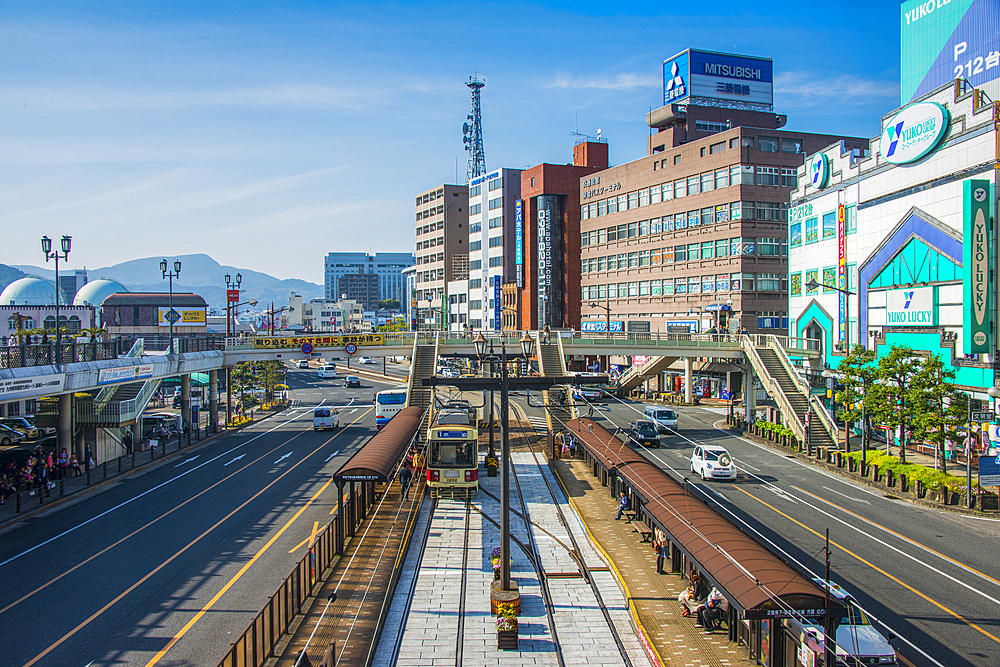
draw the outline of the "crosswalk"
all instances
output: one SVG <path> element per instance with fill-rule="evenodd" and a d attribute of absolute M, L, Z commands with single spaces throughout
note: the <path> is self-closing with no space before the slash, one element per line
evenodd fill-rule
<path fill-rule="evenodd" d="M 541 432 L 547 431 L 548 425 L 547 420 L 545 416 L 528 416 L 528 420 L 529 422 L 536 432 L 543 431 Z"/>

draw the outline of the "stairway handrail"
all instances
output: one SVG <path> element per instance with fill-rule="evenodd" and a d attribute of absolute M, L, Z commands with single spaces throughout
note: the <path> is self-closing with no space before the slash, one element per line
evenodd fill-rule
<path fill-rule="evenodd" d="M 751 335 L 744 335 L 741 342 L 744 353 L 756 371 L 757 376 L 767 388 L 768 392 L 777 402 L 786 422 L 791 428 L 799 442 L 805 442 L 805 428 L 778 382 L 768 373 L 765 365 L 756 348 L 755 343 L 757 336 Z M 752 383 L 748 390 L 754 391 Z"/>
<path fill-rule="evenodd" d="M 809 396 L 810 403 L 814 408 L 813 412 L 816 414 L 824 428 L 839 448 L 840 444 L 839 428 L 823 403 L 814 395 Z"/>
<path fill-rule="evenodd" d="M 769 334 L 766 339 L 768 349 L 774 351 L 780 362 L 792 380 L 803 394 L 810 395 L 810 388 L 807 382 L 801 376 L 798 371 L 791 362 L 783 347 L 778 340 L 776 336 Z"/>
<path fill-rule="evenodd" d="M 560 363 L 560 371 L 563 376 L 566 376 L 567 372 L 565 365 L 565 355 L 562 343 L 562 336 L 556 335 L 556 343 L 558 348 Z M 577 419 L 577 411 L 575 402 L 572 393 L 567 385 L 565 389 L 568 399 L 567 403 L 569 408 L 571 419 Z"/>

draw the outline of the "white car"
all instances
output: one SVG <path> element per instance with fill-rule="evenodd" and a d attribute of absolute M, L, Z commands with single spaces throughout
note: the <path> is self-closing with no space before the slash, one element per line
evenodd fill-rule
<path fill-rule="evenodd" d="M 678 419 L 677 413 L 673 410 L 668 408 L 657 406 L 646 406 L 644 410 L 644 417 L 656 423 L 659 433 L 666 433 L 670 430 L 677 431 Z"/>
<path fill-rule="evenodd" d="M 339 429 L 340 424 L 339 419 L 339 411 L 332 407 L 321 406 L 314 408 L 313 416 L 313 427 L 314 431 Z"/>
<path fill-rule="evenodd" d="M 358 362 L 362 364 L 373 364 L 375 363 L 373 359 L 369 357 L 359 357 Z"/>
<path fill-rule="evenodd" d="M 325 363 L 318 371 L 318 379 L 329 379 L 337 377 L 336 369 L 336 365 L 333 363 Z"/>
<path fill-rule="evenodd" d="M 695 447 L 691 460 L 690 468 L 691 472 L 699 474 L 703 480 L 716 479 L 735 480 L 737 476 L 737 469 L 732 457 L 725 448 L 717 446 L 706 446 L 700 445 Z"/>
<path fill-rule="evenodd" d="M 309 364 L 308 360 L 304 359 L 302 359 L 297 362 L 297 367 L 300 369 L 307 369 L 309 368 Z"/>

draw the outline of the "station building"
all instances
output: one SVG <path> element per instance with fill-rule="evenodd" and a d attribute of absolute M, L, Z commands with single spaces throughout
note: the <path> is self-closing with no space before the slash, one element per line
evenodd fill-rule
<path fill-rule="evenodd" d="M 788 325 L 787 205 L 806 155 L 834 143 L 849 153 L 867 146 L 866 139 L 806 133 L 784 129 L 787 117 L 773 112 L 770 59 L 688 50 L 664 62 L 664 106 L 647 114 L 647 123 L 654 131 L 649 137 L 647 155 L 580 179 L 581 306 L 583 331 L 661 332 L 702 332 L 715 327 L 726 331 L 744 327 L 751 332 L 784 333 Z"/>
<path fill-rule="evenodd" d="M 882 132 L 861 157 L 836 143 L 810 156 L 799 173 L 799 186 L 792 194 L 789 222 L 789 286 L 790 334 L 820 339 L 826 365 L 836 368 L 848 348 L 860 343 L 882 355 L 897 344 L 936 354 L 956 373 L 956 385 L 985 400 L 985 388 L 994 386 L 996 353 L 1000 347 L 996 325 L 996 171 L 1000 161 L 997 124 L 1000 119 L 1000 107 L 964 80 L 944 84 L 881 118 Z M 818 285 L 814 290 L 807 287 L 814 279 Z M 853 293 L 845 296 L 834 287 Z"/>

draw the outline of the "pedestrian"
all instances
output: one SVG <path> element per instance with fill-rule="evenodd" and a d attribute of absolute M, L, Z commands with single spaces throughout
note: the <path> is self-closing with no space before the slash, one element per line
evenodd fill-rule
<path fill-rule="evenodd" d="M 3 505 L 6 499 L 16 491 L 8 479 L 7 474 L 2 474 L 0 477 L 0 505 Z"/>
<path fill-rule="evenodd" d="M 665 533 L 658 527 L 655 527 L 653 546 L 657 556 L 656 565 L 658 574 L 667 574 L 664 570 L 664 562 L 667 555 L 667 541 Z"/>
<path fill-rule="evenodd" d="M 689 617 L 699 608 L 701 601 L 705 599 L 707 592 L 707 586 L 704 581 L 695 568 L 691 568 L 689 575 L 689 583 L 686 589 L 679 594 L 678 600 L 682 605 L 682 610 L 681 615 L 684 617 Z"/>
<path fill-rule="evenodd" d="M 412 471 L 410 469 L 409 465 L 404 465 L 399 471 L 398 476 L 401 488 L 401 493 L 407 501 L 409 499 L 409 490 L 413 475 Z"/>
<path fill-rule="evenodd" d="M 548 324 L 546 324 L 543 331 L 543 343 L 548 345 L 551 341 L 551 333 L 550 328 Z"/>
<path fill-rule="evenodd" d="M 73 453 L 70 458 L 69 467 L 75 472 L 75 476 L 81 476 L 82 474 L 79 462 L 75 453 Z"/>
<path fill-rule="evenodd" d="M 87 469 L 88 470 L 94 467 L 95 463 L 93 459 L 93 452 L 90 443 L 86 443 L 84 457 L 84 462 Z"/>
<path fill-rule="evenodd" d="M 725 617 L 728 611 L 728 602 L 718 589 L 713 587 L 704 605 L 699 606 L 697 612 L 698 621 L 695 626 L 702 626 L 706 632 L 714 632 L 718 623 Z"/>
<path fill-rule="evenodd" d="M 628 506 L 628 498 L 625 491 L 622 491 L 618 502 L 618 511 L 615 517 L 615 520 L 619 520 L 621 516 L 626 510 Z"/>
<path fill-rule="evenodd" d="M 574 435 L 572 433 L 568 433 L 567 435 L 569 451 L 571 457 L 575 459 L 576 451 L 576 443 Z"/>
<path fill-rule="evenodd" d="M 58 463 L 60 472 L 60 479 L 65 478 L 68 469 L 69 463 L 69 456 L 67 452 L 66 448 L 63 448 L 60 454 Z"/>

